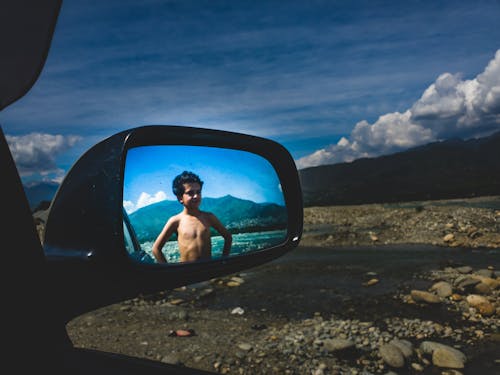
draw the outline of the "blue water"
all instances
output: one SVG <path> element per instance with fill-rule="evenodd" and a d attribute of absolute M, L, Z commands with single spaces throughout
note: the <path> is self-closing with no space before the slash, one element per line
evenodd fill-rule
<path fill-rule="evenodd" d="M 230 255 L 242 254 L 259 250 L 280 244 L 286 239 L 286 230 L 278 230 L 274 231 L 234 234 Z M 179 262 L 180 256 L 178 246 L 176 241 L 168 241 L 163 248 L 163 252 L 168 262 L 173 263 Z M 221 258 L 224 241 L 222 236 L 215 236 L 211 238 L 212 244 L 212 258 Z M 153 242 L 148 242 L 140 243 L 141 249 L 148 255 L 142 260 L 146 262 L 149 258 L 154 259 L 152 253 L 152 248 Z"/>

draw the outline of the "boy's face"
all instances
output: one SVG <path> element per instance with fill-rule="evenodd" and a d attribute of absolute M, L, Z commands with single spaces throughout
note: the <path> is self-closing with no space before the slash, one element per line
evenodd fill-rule
<path fill-rule="evenodd" d="M 185 207 L 190 208 L 198 208 L 201 202 L 201 187 L 199 183 L 184 183 L 183 185 L 184 189 L 184 193 L 179 200 Z"/>

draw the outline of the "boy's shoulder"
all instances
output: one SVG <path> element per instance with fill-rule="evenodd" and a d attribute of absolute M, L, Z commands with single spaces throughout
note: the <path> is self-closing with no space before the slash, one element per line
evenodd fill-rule
<path fill-rule="evenodd" d="M 168 219 L 168 221 L 174 223 L 172 222 L 177 222 L 182 218 L 183 214 L 183 212 L 181 212 L 177 214 L 172 216 Z"/>

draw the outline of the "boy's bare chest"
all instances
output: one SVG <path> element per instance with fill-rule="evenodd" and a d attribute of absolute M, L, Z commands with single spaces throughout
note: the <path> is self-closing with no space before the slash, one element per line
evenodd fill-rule
<path fill-rule="evenodd" d="M 209 234 L 210 225 L 207 219 L 203 217 L 193 217 L 189 216 L 181 219 L 179 223 L 178 229 L 178 233 L 181 237 L 188 238 L 186 237 L 195 238 L 201 236 L 203 237 Z"/>

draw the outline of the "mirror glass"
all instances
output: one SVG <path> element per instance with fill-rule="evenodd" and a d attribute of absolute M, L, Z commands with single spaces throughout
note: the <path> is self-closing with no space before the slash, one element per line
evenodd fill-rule
<path fill-rule="evenodd" d="M 123 223 L 125 248 L 133 259 L 148 263 L 175 263 L 214 259 L 262 250 L 283 243 L 287 234 L 287 212 L 279 179 L 272 165 L 263 157 L 246 151 L 202 146 L 159 145 L 135 147 L 127 151 L 124 174 L 123 205 L 124 218 Z M 173 192 L 174 180 L 177 191 Z"/>

